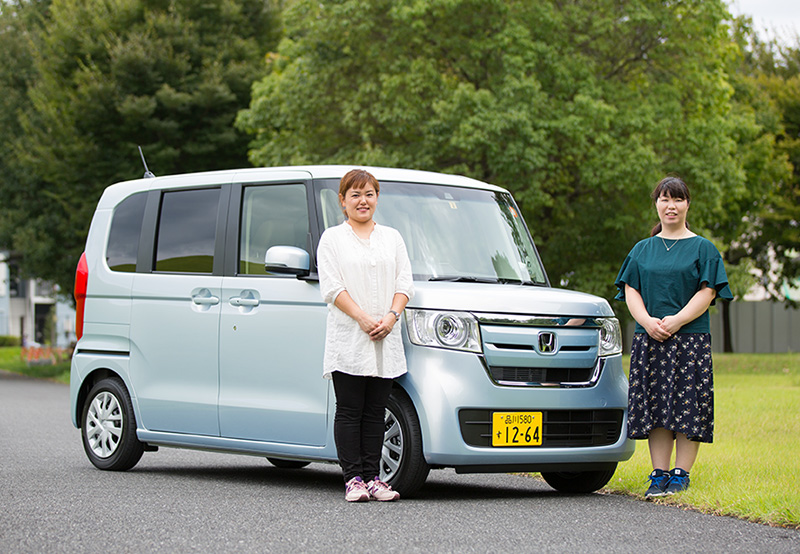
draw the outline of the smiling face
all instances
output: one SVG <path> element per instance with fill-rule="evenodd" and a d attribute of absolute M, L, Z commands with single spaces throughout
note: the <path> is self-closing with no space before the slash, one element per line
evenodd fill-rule
<path fill-rule="evenodd" d="M 663 227 L 668 228 L 677 229 L 685 227 L 687 214 L 689 207 L 689 202 L 687 198 L 673 197 L 667 191 L 658 197 L 655 204 L 659 218 Z"/>
<path fill-rule="evenodd" d="M 350 188 L 345 192 L 343 198 L 340 194 L 340 200 L 345 213 L 347 217 L 351 222 L 360 223 L 367 223 L 371 221 L 376 209 L 378 200 L 378 193 L 375 188 L 371 183 L 367 183 L 363 188 Z"/>

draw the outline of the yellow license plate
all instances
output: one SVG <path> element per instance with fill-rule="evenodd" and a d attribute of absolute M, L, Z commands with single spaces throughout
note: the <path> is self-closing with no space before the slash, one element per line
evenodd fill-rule
<path fill-rule="evenodd" d="M 519 446 L 540 446 L 542 442 L 542 412 L 494 412 L 492 419 L 492 446 L 498 447 Z"/>

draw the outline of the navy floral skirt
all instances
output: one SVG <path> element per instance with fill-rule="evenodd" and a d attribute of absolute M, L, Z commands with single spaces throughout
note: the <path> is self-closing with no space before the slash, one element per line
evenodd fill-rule
<path fill-rule="evenodd" d="M 710 333 L 676 334 L 664 342 L 660 342 L 643 333 L 635 333 L 632 344 L 628 402 L 628 437 L 632 439 L 646 439 L 653 428 L 661 428 L 685 434 L 691 441 L 713 443 L 713 376 Z"/>

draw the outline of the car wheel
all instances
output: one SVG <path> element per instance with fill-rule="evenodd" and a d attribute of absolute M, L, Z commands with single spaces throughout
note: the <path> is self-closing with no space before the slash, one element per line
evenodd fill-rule
<path fill-rule="evenodd" d="M 422 452 L 422 437 L 418 418 L 412 402 L 403 392 L 396 390 L 390 395 L 385 414 L 385 432 L 381 458 L 380 478 L 405 497 L 411 496 L 424 484 L 431 467 L 425 462 Z"/>
<path fill-rule="evenodd" d="M 101 470 L 124 471 L 136 465 L 143 455 L 144 445 L 136 438 L 136 424 L 129 394 L 123 382 L 117 377 L 102 379 L 92 387 L 83 408 L 82 415 L 82 436 L 84 449 L 91 463 Z"/>
<path fill-rule="evenodd" d="M 267 460 L 274 466 L 278 468 L 285 469 L 300 469 L 308 466 L 310 462 L 291 460 L 283 459 L 279 458 L 267 457 Z"/>
<path fill-rule="evenodd" d="M 544 480 L 552 487 L 560 492 L 571 493 L 590 493 L 598 490 L 607 484 L 611 479 L 616 469 L 616 463 L 611 469 L 607 469 L 595 471 L 571 472 L 542 472 L 541 474 Z"/>

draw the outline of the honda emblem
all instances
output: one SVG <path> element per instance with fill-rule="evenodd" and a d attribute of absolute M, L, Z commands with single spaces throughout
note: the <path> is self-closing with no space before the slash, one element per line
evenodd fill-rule
<path fill-rule="evenodd" d="M 540 332 L 538 336 L 538 345 L 540 353 L 545 354 L 551 354 L 555 353 L 556 349 L 556 335 L 551 332 Z"/>

